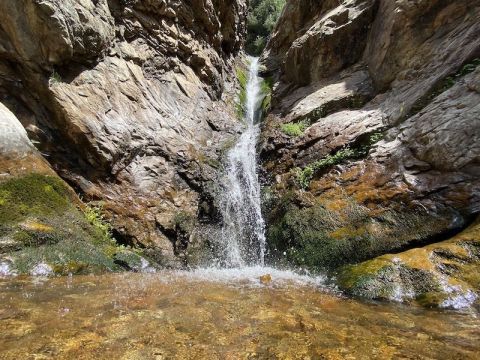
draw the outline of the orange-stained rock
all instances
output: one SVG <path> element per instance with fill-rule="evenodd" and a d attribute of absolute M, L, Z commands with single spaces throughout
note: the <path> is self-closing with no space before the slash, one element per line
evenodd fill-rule
<path fill-rule="evenodd" d="M 287 260 L 301 266 L 332 269 L 440 241 L 465 228 L 479 212 L 480 194 L 480 90 L 480 36 L 480 24 L 476 20 L 480 15 L 480 1 L 476 0 L 468 7 L 461 1 L 428 0 L 419 4 L 400 1 L 377 1 L 374 7 L 371 1 L 325 1 L 320 4 L 309 0 L 290 0 L 261 59 L 275 80 L 271 114 L 265 119 L 260 146 L 265 180 L 270 186 L 266 215 L 270 256 L 280 261 Z M 290 136 L 281 126 L 302 121 L 304 132 Z M 475 259 L 470 266 L 478 268 L 480 263 Z M 355 46 L 348 45 L 352 38 L 356 40 Z M 365 26 L 352 30 L 365 20 Z M 349 41 L 344 40 L 348 31 Z"/>

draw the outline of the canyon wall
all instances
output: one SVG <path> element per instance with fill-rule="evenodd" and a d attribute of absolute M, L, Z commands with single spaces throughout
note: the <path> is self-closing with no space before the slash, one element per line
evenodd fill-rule
<path fill-rule="evenodd" d="M 457 301 L 473 301 L 480 286 L 478 278 L 480 235 L 474 224 L 462 235 L 455 236 L 474 222 L 480 208 L 480 32 L 480 1 L 425 0 L 421 1 L 370 0 L 320 1 L 302 0 L 288 2 L 263 56 L 264 72 L 274 83 L 271 113 L 265 121 L 261 150 L 266 186 L 265 195 L 271 261 L 285 262 L 316 269 L 327 269 L 339 275 L 343 287 L 349 292 L 370 297 L 403 300 L 426 298 L 426 303 L 453 304 Z M 361 263 L 386 254 L 393 254 L 376 261 Z"/>
<path fill-rule="evenodd" d="M 16 116 L 39 151 L 35 153 L 35 160 L 57 173 L 86 200 L 101 206 L 113 228 L 113 235 L 119 243 L 139 248 L 157 263 L 167 266 L 183 266 L 186 261 L 186 250 L 200 212 L 209 216 L 212 201 L 210 193 L 222 156 L 243 125 L 238 121 L 235 111 L 236 81 L 233 71 L 237 55 L 242 48 L 245 29 L 246 5 L 244 0 L 66 0 L 8 0 L 0 2 L 0 101 Z M 19 175 L 2 165 L 2 181 Z M 7 150 L 2 149 L 2 160 L 8 157 Z M 38 169 L 29 169 L 26 173 L 36 173 Z"/>

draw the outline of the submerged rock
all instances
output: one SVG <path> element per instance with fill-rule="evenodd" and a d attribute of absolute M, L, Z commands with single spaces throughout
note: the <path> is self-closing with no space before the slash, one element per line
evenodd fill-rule
<path fill-rule="evenodd" d="M 272 276 L 270 274 L 266 274 L 261 276 L 260 277 L 259 279 L 261 284 L 265 285 L 269 285 L 272 281 Z"/>

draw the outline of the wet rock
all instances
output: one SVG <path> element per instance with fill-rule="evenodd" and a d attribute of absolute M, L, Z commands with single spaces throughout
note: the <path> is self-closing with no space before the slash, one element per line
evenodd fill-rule
<path fill-rule="evenodd" d="M 449 240 L 421 248 L 414 249 L 394 255 L 386 255 L 364 263 L 347 267 L 342 270 L 339 276 L 339 282 L 345 291 L 351 294 L 376 299 L 385 299 L 403 302 L 415 301 L 426 307 L 437 307 L 458 309 L 472 306 L 478 300 L 479 286 L 478 268 L 480 237 L 480 226 L 477 222 L 462 233 Z"/>
<path fill-rule="evenodd" d="M 416 4 L 400 1 L 325 1 L 321 3 L 306 1 L 289 1 L 262 59 L 275 81 L 272 98 L 272 110 L 263 127 L 261 150 L 265 179 L 269 184 L 265 207 L 271 256 L 277 261 L 284 261 L 311 268 L 336 269 L 346 264 L 361 262 L 386 254 L 440 242 L 464 229 L 478 212 L 480 189 L 478 161 L 480 156 L 479 139 L 479 66 L 480 44 L 478 18 L 480 7 L 475 5 L 468 10 L 463 2 L 426 1 Z M 403 264 L 388 268 L 377 280 L 387 282 L 391 288 L 379 287 L 379 298 L 385 291 L 392 297 L 397 283 L 419 283 L 411 292 L 405 284 L 405 294 L 421 292 L 433 283 L 426 272 L 405 269 Z M 465 300 L 470 298 L 468 291 L 457 294 L 455 286 L 451 292 Z M 295 133 L 284 126 L 296 124 Z M 343 54 L 342 61 L 335 61 L 337 54 Z M 472 259 L 472 267 L 478 267 L 478 260 Z"/>
<path fill-rule="evenodd" d="M 246 5 L 244 0 L 207 2 L 198 0 L 169 2 L 155 0 L 133 1 L 43 1 L 24 0 L 3 2 L 0 6 L 0 97 L 8 108 L 13 111 L 50 164 L 87 200 L 99 201 L 114 227 L 115 234 L 125 245 L 141 247 L 169 266 L 182 266 L 183 260 L 177 260 L 178 246 L 171 240 L 177 238 L 156 221 L 163 217 L 162 223 L 173 223 L 176 214 L 183 211 L 196 215 L 200 200 L 210 183 L 214 182 L 217 171 L 214 165 L 219 163 L 225 146 L 242 126 L 237 120 L 234 106 L 236 93 L 233 67 L 243 42 Z"/>
<path fill-rule="evenodd" d="M 259 280 L 262 285 L 268 285 L 272 282 L 272 278 L 270 274 L 267 274 L 260 276 Z"/>

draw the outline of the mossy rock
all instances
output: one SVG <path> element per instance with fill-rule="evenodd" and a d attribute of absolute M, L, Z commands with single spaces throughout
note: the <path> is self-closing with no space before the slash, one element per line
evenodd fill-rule
<path fill-rule="evenodd" d="M 422 241 L 437 233 L 437 228 L 444 228 L 446 223 L 451 221 L 451 217 L 433 217 L 424 210 L 399 206 L 395 208 L 370 209 L 356 202 L 353 198 L 341 197 L 332 202 L 312 202 L 311 198 L 300 191 L 270 201 L 267 217 L 267 238 L 271 262 L 286 261 L 296 266 L 306 267 L 311 270 L 331 271 L 345 265 L 359 263 Z"/>
<path fill-rule="evenodd" d="M 32 274 L 39 265 L 55 274 L 63 275 L 71 273 L 77 274 L 96 273 L 108 271 L 120 271 L 131 268 L 135 265 L 122 266 L 118 259 L 118 253 L 126 257 L 129 251 L 119 246 L 111 236 L 109 224 L 104 221 L 99 210 L 88 207 L 83 212 L 75 205 L 77 201 L 74 194 L 59 177 L 32 174 L 22 177 L 12 178 L 0 184 L 0 263 L 6 263 L 14 274 Z M 137 265 L 142 261 L 134 254 L 124 263 Z"/>
<path fill-rule="evenodd" d="M 0 224 L 5 225 L 15 223 L 32 216 L 38 216 L 59 215 L 70 206 L 70 193 L 63 181 L 55 177 L 36 174 L 32 174 L 24 177 L 12 179 L 0 184 Z"/>
<path fill-rule="evenodd" d="M 480 257 L 477 250 L 480 244 L 480 224 L 476 223 L 451 239 L 438 243 L 419 248 L 415 248 L 398 254 L 384 255 L 375 259 L 352 265 L 342 267 L 338 272 L 337 281 L 339 287 L 349 294 L 372 299 L 385 300 L 394 300 L 404 302 L 415 302 L 422 306 L 430 308 L 444 307 L 449 308 L 471 307 L 479 299 L 480 285 L 479 279 Z"/>

